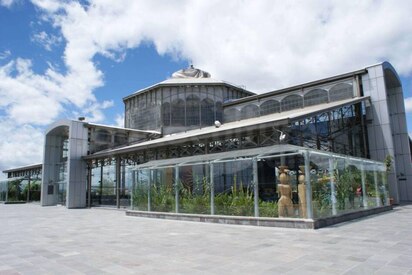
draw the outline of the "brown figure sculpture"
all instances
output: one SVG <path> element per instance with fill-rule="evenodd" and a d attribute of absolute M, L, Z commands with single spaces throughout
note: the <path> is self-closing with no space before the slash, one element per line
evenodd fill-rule
<path fill-rule="evenodd" d="M 293 216 L 293 203 L 291 199 L 292 194 L 292 190 L 290 185 L 289 184 L 289 179 L 287 174 L 287 166 L 279 166 L 280 172 L 279 179 L 280 183 L 278 185 L 278 191 L 280 195 L 280 198 L 278 202 L 278 207 L 279 217 L 289 217 Z"/>
<path fill-rule="evenodd" d="M 306 218 L 307 216 L 306 197 L 306 193 L 305 174 L 305 166 L 301 165 L 303 166 L 299 166 L 300 172 L 298 179 L 299 184 L 298 187 L 299 207 L 300 217 L 302 218 Z"/>

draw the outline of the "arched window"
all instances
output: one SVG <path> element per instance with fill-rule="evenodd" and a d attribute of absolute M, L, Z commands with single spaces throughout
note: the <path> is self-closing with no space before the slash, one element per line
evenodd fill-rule
<path fill-rule="evenodd" d="M 330 102 L 331 101 L 335 101 L 352 98 L 353 96 L 353 86 L 349 84 L 345 83 L 339 83 L 331 88 L 329 91 Z"/>
<path fill-rule="evenodd" d="M 329 102 L 328 101 L 328 94 L 326 90 L 320 89 L 315 89 L 308 92 L 304 95 L 304 104 L 305 106 L 309 106 L 325 103 Z"/>
<path fill-rule="evenodd" d="M 260 116 L 259 115 L 259 107 L 253 104 L 251 104 L 244 106 L 241 110 L 241 119 L 246 119 L 256 117 Z"/>
<path fill-rule="evenodd" d="M 163 118 L 163 125 L 166 126 L 170 126 L 170 119 L 171 111 L 171 107 L 169 102 L 164 102 L 162 106 Z"/>
<path fill-rule="evenodd" d="M 192 94 L 192 95 L 187 96 L 186 101 L 186 126 L 200 125 L 200 100 L 198 96 Z"/>
<path fill-rule="evenodd" d="M 280 112 L 280 105 L 279 101 L 270 99 L 264 102 L 260 105 L 260 115 L 266 115 Z"/>
<path fill-rule="evenodd" d="M 303 106 L 303 101 L 302 97 L 298 95 L 293 94 L 288 96 L 287 96 L 282 100 L 281 104 L 282 108 L 282 112 L 300 108 L 304 107 Z"/>
<path fill-rule="evenodd" d="M 215 121 L 214 104 L 213 100 L 209 99 L 210 98 L 206 98 L 202 100 L 201 105 L 201 117 L 202 125 L 213 125 L 214 121 Z"/>
<path fill-rule="evenodd" d="M 171 121 L 171 125 L 174 126 L 185 126 L 185 104 L 183 99 L 174 99 L 172 103 Z"/>
<path fill-rule="evenodd" d="M 224 123 L 231 122 L 239 120 L 239 111 L 235 108 L 231 108 L 229 109 L 224 109 Z"/>

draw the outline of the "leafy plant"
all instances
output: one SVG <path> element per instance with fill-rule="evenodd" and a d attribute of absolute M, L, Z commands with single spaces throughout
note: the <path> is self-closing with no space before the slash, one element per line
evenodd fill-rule
<path fill-rule="evenodd" d="M 314 178 L 311 182 L 313 190 L 313 200 L 314 204 L 317 204 L 317 208 L 320 212 L 324 212 L 325 210 L 330 208 L 331 202 L 331 195 L 330 185 L 328 184 L 330 179 L 321 177 L 318 181 L 315 176 Z"/>
<path fill-rule="evenodd" d="M 183 184 L 179 184 L 180 188 L 179 198 L 180 202 L 179 208 L 179 212 L 189 213 L 206 214 L 210 214 L 210 184 L 206 176 L 201 179 L 199 177 L 195 177 L 193 184 L 193 188 L 190 188 L 190 186 L 183 186 Z"/>
<path fill-rule="evenodd" d="M 147 211 L 148 209 L 148 187 L 142 184 L 137 184 L 133 192 L 133 208 L 139 210 Z"/>
<path fill-rule="evenodd" d="M 393 161 L 393 157 L 391 155 L 387 155 L 385 158 L 384 162 L 385 164 L 387 174 L 388 173 L 390 173 L 392 166 Z"/>
<path fill-rule="evenodd" d="M 276 202 L 272 202 L 259 200 L 259 216 L 262 217 L 278 217 L 278 206 Z"/>
<path fill-rule="evenodd" d="M 343 210 L 346 208 L 346 200 L 347 198 L 352 208 L 354 208 L 354 202 L 356 189 L 359 187 L 361 180 L 361 174 L 358 168 L 354 166 L 348 166 L 340 172 L 337 169 L 335 172 L 336 185 L 335 186 L 336 193 L 336 197 L 338 204 L 338 209 Z"/>
<path fill-rule="evenodd" d="M 224 215 L 249 216 L 254 216 L 254 204 L 253 191 L 251 190 L 251 186 L 243 186 L 242 181 L 238 187 L 236 182 L 236 178 L 234 178 L 234 182 L 231 187 L 229 192 L 223 192 L 216 195 L 214 200 L 215 202 L 216 213 Z"/>
<path fill-rule="evenodd" d="M 173 186 L 163 183 L 156 183 L 150 187 L 150 193 L 151 211 L 162 212 L 169 212 L 174 211 L 175 207 L 175 194 L 173 188 Z"/>
<path fill-rule="evenodd" d="M 25 200 L 24 195 L 24 194 L 22 191 L 22 180 L 15 180 L 8 183 L 8 201 L 21 201 Z"/>
<path fill-rule="evenodd" d="M 34 180 L 30 185 L 30 190 L 29 189 L 29 184 L 25 185 L 25 186 L 22 191 L 22 194 L 27 197 L 27 193 L 30 191 L 30 199 L 32 201 L 40 201 L 40 197 L 41 187 L 40 183 L 36 180 Z"/>

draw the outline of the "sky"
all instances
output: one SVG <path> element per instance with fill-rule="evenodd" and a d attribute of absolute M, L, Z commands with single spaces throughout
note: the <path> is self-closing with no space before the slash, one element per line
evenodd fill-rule
<path fill-rule="evenodd" d="M 138 90 L 166 79 L 174 72 L 191 64 L 210 73 L 215 78 L 240 85 L 253 92 L 262 93 L 363 68 L 379 62 L 388 61 L 394 66 L 402 80 L 407 114 L 408 131 L 412 137 L 412 19 L 412 1 L 354 1 L 333 1 L 227 0 L 223 1 L 213 0 L 183 1 L 161 0 L 85 0 L 79 1 L 61 0 L 0 0 L 0 170 L 41 162 L 45 131 L 50 124 L 59 119 L 76 119 L 83 115 L 87 121 L 123 127 L 124 106 L 122 98 Z"/>

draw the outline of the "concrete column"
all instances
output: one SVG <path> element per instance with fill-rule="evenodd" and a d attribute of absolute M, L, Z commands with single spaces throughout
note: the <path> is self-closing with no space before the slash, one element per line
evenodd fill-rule
<path fill-rule="evenodd" d="M 312 191 L 310 173 L 310 155 L 308 150 L 305 150 L 304 153 L 305 171 L 306 191 L 306 198 L 307 218 L 309 219 L 313 219 L 312 199 Z"/>
<path fill-rule="evenodd" d="M 259 217 L 259 199 L 258 180 L 258 173 L 257 158 L 253 158 L 252 162 L 253 170 L 253 178 L 254 196 L 254 213 L 255 217 Z"/>

